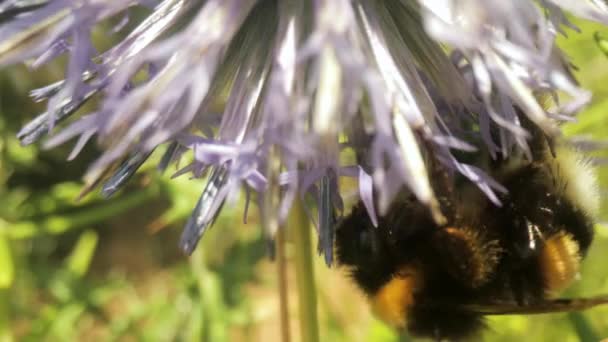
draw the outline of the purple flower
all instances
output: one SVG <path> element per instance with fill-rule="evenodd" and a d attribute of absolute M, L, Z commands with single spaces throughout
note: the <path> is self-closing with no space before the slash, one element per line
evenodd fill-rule
<path fill-rule="evenodd" d="M 225 202 L 231 202 L 242 192 L 256 191 L 267 235 L 271 237 L 297 196 L 316 199 L 316 224 L 327 263 L 331 263 L 332 225 L 342 208 L 338 177 L 355 177 L 359 183 L 359 194 L 374 223 L 404 185 L 431 210 L 436 220 L 442 219 L 429 179 L 427 155 L 471 180 L 493 200 L 505 189 L 477 168 L 458 159 L 454 151 L 474 152 L 481 146 L 492 155 L 518 150 L 529 155 L 528 134 L 521 122 L 528 119 L 548 135 L 559 135 L 558 122 L 568 120 L 589 101 L 591 94 L 580 88 L 571 76 L 568 62 L 554 42 L 556 36 L 576 27 L 566 19 L 564 11 L 586 19 L 608 24 L 608 8 L 602 0 L 577 1 L 563 0 L 417 0 L 205 0 L 120 1 L 96 0 L 5 0 L 0 3 L 0 66 L 26 61 L 33 69 L 65 53 L 70 56 L 64 80 L 31 92 L 35 101 L 48 100 L 48 108 L 18 133 L 23 144 L 31 144 L 52 131 L 44 146 L 52 147 L 78 137 L 71 159 L 94 136 L 105 151 L 86 173 L 86 191 L 101 183 L 106 197 L 118 190 L 159 145 L 168 145 L 160 169 L 187 153 L 194 158 L 178 174 L 209 175 L 209 180 L 183 234 L 182 248 L 190 254 Z M 99 53 L 91 43 L 91 30 L 118 17 L 122 29 L 133 7 L 149 7 L 149 15 L 111 49 Z M 76 119 L 55 133 L 54 126 L 65 120 L 96 94 L 103 99 L 96 111 Z M 549 94 L 555 99 L 547 109 L 539 103 L 538 94 Z M 106 177 L 106 170 L 118 164 L 115 174 Z"/>

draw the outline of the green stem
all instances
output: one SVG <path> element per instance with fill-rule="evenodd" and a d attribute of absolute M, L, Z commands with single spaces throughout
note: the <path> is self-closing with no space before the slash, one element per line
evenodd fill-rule
<path fill-rule="evenodd" d="M 600 337 L 593 329 L 593 328 L 582 313 L 578 312 L 571 312 L 567 315 L 570 321 L 575 329 L 580 341 L 600 341 Z"/>
<path fill-rule="evenodd" d="M 277 260 L 280 306 L 280 317 L 282 342 L 291 342 L 291 337 L 289 321 L 289 315 L 287 273 L 287 265 L 285 249 L 285 227 L 281 226 L 278 230 L 276 236 L 276 242 Z"/>
<path fill-rule="evenodd" d="M 51 234 L 61 234 L 68 230 L 90 225 L 116 216 L 135 207 L 139 206 L 158 196 L 159 192 L 159 187 L 154 185 L 145 188 L 108 201 L 102 201 L 92 207 L 82 209 L 74 213 L 63 215 L 48 215 L 43 220 L 37 221 L 24 221 L 11 224 L 6 222 L 0 221 L 0 232 L 6 234 L 10 239 L 17 240 L 32 238 L 42 233 Z"/>
<path fill-rule="evenodd" d="M 306 342 L 315 342 L 319 341 L 319 333 L 317 315 L 317 303 L 314 276 L 313 260 L 309 221 L 304 211 L 302 201 L 296 200 L 291 210 L 289 220 L 289 225 L 293 235 L 294 251 L 294 259 L 296 271 L 297 286 L 299 305 L 301 336 L 301 341 Z"/>
<path fill-rule="evenodd" d="M 9 298 L 8 300 L 9 293 L 8 289 L 2 288 L 4 289 L 0 289 L 0 342 L 8 342 L 13 341 L 12 335 L 10 327 L 10 317 Z"/>

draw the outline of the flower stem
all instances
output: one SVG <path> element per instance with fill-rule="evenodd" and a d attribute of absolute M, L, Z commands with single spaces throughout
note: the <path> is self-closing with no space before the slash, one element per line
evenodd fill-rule
<path fill-rule="evenodd" d="M 299 305 L 301 336 L 301 341 L 306 342 L 315 342 L 319 341 L 319 333 L 317 315 L 317 306 L 316 291 L 314 277 L 314 270 L 312 260 L 312 253 L 309 221 L 305 213 L 302 202 L 297 199 L 291 209 L 289 220 L 290 229 L 293 235 L 294 251 L 294 259 L 296 270 L 296 276 Z"/>
<path fill-rule="evenodd" d="M 280 314 L 281 331 L 282 341 L 287 342 L 291 342 L 291 335 L 289 321 L 288 287 L 287 276 L 287 265 L 285 251 L 285 227 L 281 227 L 277 230 L 276 239 L 277 262 L 279 290 Z"/>
<path fill-rule="evenodd" d="M 9 296 L 9 289 L 2 288 L 0 291 L 0 342 L 8 342 L 13 341 L 10 325 L 10 319 Z"/>

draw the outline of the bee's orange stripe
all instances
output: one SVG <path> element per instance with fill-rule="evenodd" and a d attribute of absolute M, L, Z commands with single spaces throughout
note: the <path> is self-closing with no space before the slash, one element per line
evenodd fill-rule
<path fill-rule="evenodd" d="M 397 328 L 406 328 L 407 312 L 414 303 L 414 292 L 420 287 L 421 278 L 418 272 L 411 268 L 405 269 L 384 285 L 371 299 L 371 305 L 374 312 L 377 316 L 385 322 Z"/>

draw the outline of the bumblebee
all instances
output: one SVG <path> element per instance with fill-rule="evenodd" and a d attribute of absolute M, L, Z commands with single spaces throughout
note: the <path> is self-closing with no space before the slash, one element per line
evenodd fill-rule
<path fill-rule="evenodd" d="M 336 230 L 336 251 L 339 263 L 348 268 L 353 279 L 367 295 L 373 310 L 377 316 L 394 327 L 408 331 L 411 335 L 442 340 L 458 340 L 473 337 L 484 327 L 484 316 L 499 314 L 525 314 L 580 310 L 608 302 L 608 297 L 556 299 L 556 295 L 570 284 L 578 275 L 580 264 L 592 242 L 594 219 L 599 207 L 599 198 L 595 175 L 590 162 L 569 146 L 556 146 L 537 133 L 531 143 L 533 159 L 515 155 L 486 162 L 483 168 L 508 191 L 499 196 L 501 206 L 493 203 L 470 183 L 464 182 L 437 167 L 432 173 L 432 185 L 448 222 L 440 225 L 433 220 L 427 208 L 404 191 L 374 227 L 363 204 L 356 204 L 351 213 L 340 221 Z"/>

